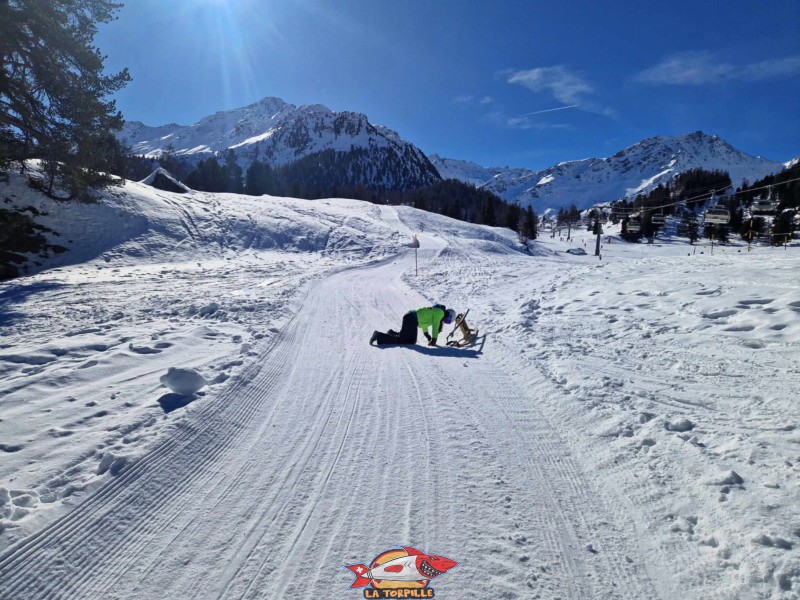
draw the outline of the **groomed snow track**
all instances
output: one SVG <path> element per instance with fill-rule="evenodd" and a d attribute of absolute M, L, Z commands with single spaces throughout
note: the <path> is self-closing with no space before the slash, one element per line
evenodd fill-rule
<path fill-rule="evenodd" d="M 553 424 L 537 409 L 537 401 L 493 364 L 490 337 L 483 348 L 371 347 L 366 343 L 372 329 L 397 326 L 404 311 L 427 302 L 400 280 L 403 272 L 414 265 L 410 254 L 375 265 L 338 272 L 312 287 L 301 309 L 252 366 L 187 420 L 183 427 L 61 518 L 0 556 L 0 599 L 116 598 L 357 598 L 362 593 L 348 589 L 353 577 L 342 565 L 366 562 L 382 551 L 405 544 L 455 559 L 460 565 L 432 584 L 439 597 L 528 598 L 631 598 L 656 597 L 626 524 L 618 524 L 594 494 Z M 444 242 L 427 235 L 422 242 L 435 254 Z"/>

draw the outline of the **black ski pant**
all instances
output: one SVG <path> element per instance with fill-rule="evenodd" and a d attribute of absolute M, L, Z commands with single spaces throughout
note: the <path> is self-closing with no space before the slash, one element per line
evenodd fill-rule
<path fill-rule="evenodd" d="M 404 315 L 400 332 L 396 333 L 391 330 L 387 333 L 383 333 L 379 332 L 375 342 L 380 345 L 393 344 L 415 344 L 417 340 L 417 335 L 418 323 L 416 311 L 412 310 Z"/>

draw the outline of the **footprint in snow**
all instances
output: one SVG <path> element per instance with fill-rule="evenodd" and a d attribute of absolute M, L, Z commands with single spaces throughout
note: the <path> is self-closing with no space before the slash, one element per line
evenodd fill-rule
<path fill-rule="evenodd" d="M 156 354 L 162 351 L 159 349 L 147 346 L 136 346 L 131 342 L 128 347 L 130 351 L 139 354 Z"/>
<path fill-rule="evenodd" d="M 764 546 L 778 548 L 784 550 L 790 550 L 793 548 L 793 544 L 786 539 L 776 536 L 772 536 L 762 533 L 752 539 L 753 543 Z"/>
<path fill-rule="evenodd" d="M 10 490 L 4 487 L 0 487 L 0 517 L 13 521 L 17 521 L 31 513 L 36 506 L 41 502 L 38 493 L 33 490 L 24 489 Z"/>
<path fill-rule="evenodd" d="M 97 469 L 97 474 L 99 475 L 108 472 L 113 476 L 118 475 L 127 464 L 128 460 L 126 456 L 117 456 L 110 452 L 105 452 Z"/>
<path fill-rule="evenodd" d="M 765 305 L 774 302 L 774 299 L 748 299 L 746 300 L 741 300 L 737 303 L 743 307 L 748 307 L 752 305 Z"/>
<path fill-rule="evenodd" d="M 708 319 L 715 320 L 724 318 L 735 315 L 739 312 L 736 310 L 728 309 L 730 310 L 723 310 L 714 312 L 704 313 L 703 317 Z"/>
<path fill-rule="evenodd" d="M 74 434 L 76 432 L 69 430 L 56 428 L 52 428 L 47 432 L 51 437 L 58 438 L 67 437 Z"/>
<path fill-rule="evenodd" d="M 746 332 L 752 331 L 756 328 L 751 325 L 736 325 L 738 326 L 733 326 L 725 328 L 724 331 L 737 332 Z"/>

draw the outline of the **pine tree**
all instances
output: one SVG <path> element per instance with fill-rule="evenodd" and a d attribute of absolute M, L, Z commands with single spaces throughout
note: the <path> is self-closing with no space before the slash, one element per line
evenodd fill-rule
<path fill-rule="evenodd" d="M 481 211 L 481 223 L 490 226 L 497 226 L 495 199 L 494 195 L 489 194 L 485 196 Z"/>
<path fill-rule="evenodd" d="M 686 211 L 683 216 L 681 221 L 681 225 L 689 239 L 691 244 L 695 244 L 699 236 L 699 225 L 695 216 L 690 211 Z"/>
<path fill-rule="evenodd" d="M 568 230 L 567 239 L 571 239 L 571 230 L 576 224 L 580 222 L 580 212 L 575 204 L 571 204 L 568 209 L 559 209 L 559 216 L 562 226 L 566 226 Z"/>
<path fill-rule="evenodd" d="M 228 149 L 224 154 L 224 168 L 227 181 L 225 187 L 225 191 L 233 193 L 243 193 L 242 169 L 238 163 L 235 153 L 232 149 Z"/>
<path fill-rule="evenodd" d="M 254 161 L 248 168 L 245 177 L 245 192 L 250 195 L 259 196 L 265 194 L 275 194 L 275 189 L 274 178 L 272 169 L 269 164 L 258 161 Z"/>
<path fill-rule="evenodd" d="M 782 245 L 788 242 L 794 231 L 794 220 L 797 212 L 793 210 L 786 210 L 777 215 L 774 220 L 772 232 L 773 236 L 771 241 L 772 245 Z"/>
<path fill-rule="evenodd" d="M 421 191 L 417 191 L 415 195 L 414 194 L 413 206 L 418 209 L 423 210 L 429 210 L 429 207 L 427 199 Z"/>
<path fill-rule="evenodd" d="M 65 199 L 88 198 L 90 189 L 113 184 L 115 180 L 102 172 L 119 163 L 123 150 L 113 135 L 123 125 L 122 115 L 116 110 L 114 101 L 104 99 L 122 88 L 130 79 L 127 69 L 113 75 L 103 75 L 103 57 L 92 43 L 98 24 L 109 22 L 121 4 L 107 0 L 1 0 L 0 5 L 0 54 L 3 60 L 0 75 L 0 168 L 28 158 L 41 158 L 47 178 L 43 190 L 51 196 Z"/>
<path fill-rule="evenodd" d="M 120 174 L 126 179 L 137 181 L 142 180 L 153 172 L 156 167 L 156 163 L 155 159 L 137 155 L 126 152 L 124 171 Z"/>
<path fill-rule="evenodd" d="M 520 226 L 522 210 L 518 203 L 508 205 L 505 218 L 505 226 L 513 231 L 520 232 Z"/>
<path fill-rule="evenodd" d="M 158 158 L 158 164 L 179 180 L 184 181 L 188 174 L 188 166 L 186 161 L 179 158 L 173 145 L 169 144 L 162 152 Z"/>
<path fill-rule="evenodd" d="M 538 238 L 538 217 L 530 205 L 529 205 L 525 211 L 522 229 L 522 234 L 526 239 L 531 240 Z"/>
<path fill-rule="evenodd" d="M 302 186 L 299 180 L 293 180 L 290 186 L 290 191 L 289 196 L 296 198 L 302 198 Z"/>
<path fill-rule="evenodd" d="M 729 240 L 729 229 L 728 225 L 722 224 L 705 224 L 703 232 L 705 237 L 709 238 L 721 243 L 727 243 Z"/>
<path fill-rule="evenodd" d="M 229 179 L 227 171 L 218 161 L 216 157 L 212 156 L 210 158 L 200 161 L 195 169 L 186 178 L 186 184 L 191 188 L 196 190 L 212 192 L 224 192 L 228 191 Z"/>

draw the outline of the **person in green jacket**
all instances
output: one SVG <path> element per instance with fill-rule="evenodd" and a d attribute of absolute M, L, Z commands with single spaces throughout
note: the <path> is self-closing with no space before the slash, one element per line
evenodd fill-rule
<path fill-rule="evenodd" d="M 398 344 L 412 345 L 417 343 L 417 328 L 422 329 L 429 346 L 435 346 L 443 325 L 452 323 L 456 314 L 454 309 L 437 304 L 432 307 L 425 307 L 410 311 L 404 315 L 401 328 L 399 332 L 390 329 L 387 333 L 374 331 L 370 340 L 371 345 L 375 343 L 379 345 Z"/>

